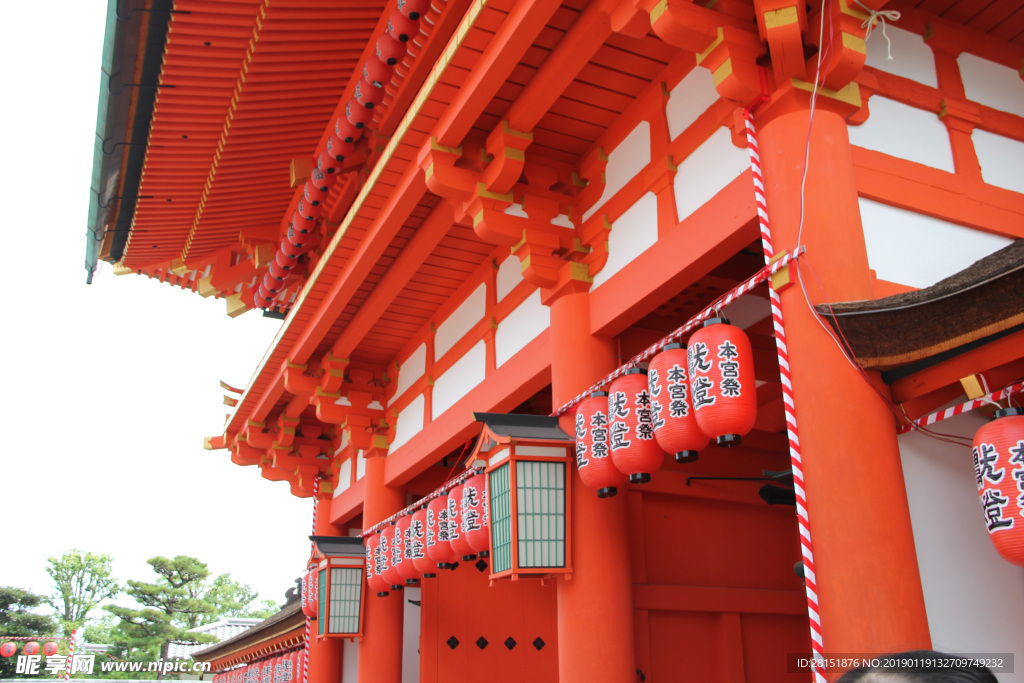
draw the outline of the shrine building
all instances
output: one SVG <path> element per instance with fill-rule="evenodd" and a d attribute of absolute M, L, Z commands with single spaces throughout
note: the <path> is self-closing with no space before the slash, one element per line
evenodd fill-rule
<path fill-rule="evenodd" d="M 829 660 L 928 649 L 990 657 L 1018 654 L 1017 672 L 997 667 L 1000 682 L 1024 682 L 1024 294 L 1024 11 L 1014 0 L 716 0 L 109 0 L 86 255 L 89 281 L 99 264 L 223 301 L 225 314 L 278 317 L 281 329 L 245 388 L 236 394 L 223 433 L 206 438 L 210 458 L 231 458 L 239 477 L 263 477 L 267 496 L 310 498 L 310 556 L 293 558 L 303 586 L 282 613 L 203 654 L 223 683 L 631 682 L 760 683 L 836 680 L 846 666 Z"/>

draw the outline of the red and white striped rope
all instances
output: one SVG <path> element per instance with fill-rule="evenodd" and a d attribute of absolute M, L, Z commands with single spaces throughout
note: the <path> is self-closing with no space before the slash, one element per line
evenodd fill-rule
<path fill-rule="evenodd" d="M 65 670 L 62 678 L 66 681 L 70 680 L 71 671 L 78 629 L 74 629 L 71 634 L 69 646 L 69 651 L 66 662 Z"/>
<path fill-rule="evenodd" d="M 795 491 L 797 502 L 797 514 L 801 545 L 813 657 L 813 680 L 817 683 L 826 683 L 822 661 L 825 657 L 819 610 L 808 507 L 805 490 L 798 430 L 788 356 L 788 351 L 780 297 L 769 280 L 771 307 L 777 348 Z M 744 118 L 758 215 L 765 260 L 769 264 L 774 254 L 755 129 L 751 109 L 745 109 Z"/>
<path fill-rule="evenodd" d="M 73 637 L 41 636 L 30 637 L 8 636 L 4 636 L 0 635 L 0 640 L 7 641 L 24 641 L 28 642 L 33 641 L 73 641 Z"/>
<path fill-rule="evenodd" d="M 308 679 L 309 665 L 309 653 L 312 634 L 311 617 L 307 616 L 305 622 L 302 670 L 302 676 L 301 683 L 307 683 Z M 319 504 L 319 496 L 321 476 L 319 474 L 314 478 L 313 487 L 313 501 L 312 530 L 311 535 L 317 535 L 317 519 Z M 305 593 L 305 584 L 301 588 Z M 311 551 L 314 545 L 311 541 Z"/>
<path fill-rule="evenodd" d="M 370 536 L 378 530 L 387 526 L 401 517 L 409 514 L 423 507 L 431 501 L 463 481 L 474 475 L 484 471 L 484 467 L 473 467 L 468 469 L 464 472 L 445 482 L 442 486 L 403 509 L 384 520 L 364 530 L 360 535 L 363 538 Z"/>
<path fill-rule="evenodd" d="M 1024 392 L 1024 382 L 1020 382 L 1008 386 L 998 391 L 990 393 L 977 399 L 972 399 L 958 405 L 939 411 L 934 412 L 920 419 L 902 425 L 897 429 L 897 433 L 905 433 L 916 429 L 922 426 L 930 425 L 935 423 L 975 409 L 986 403 L 991 403 L 1005 399 L 1012 395 Z"/>
<path fill-rule="evenodd" d="M 583 392 L 564 404 L 550 415 L 557 416 L 564 414 L 577 404 L 613 380 L 622 375 L 629 369 L 651 358 L 669 344 L 679 341 L 684 335 L 698 326 L 714 312 L 728 305 L 760 284 L 770 279 L 770 277 L 800 256 L 804 251 L 804 247 L 798 247 L 793 252 L 776 261 L 765 266 L 750 278 L 717 299 L 683 325 L 653 344 Z"/>

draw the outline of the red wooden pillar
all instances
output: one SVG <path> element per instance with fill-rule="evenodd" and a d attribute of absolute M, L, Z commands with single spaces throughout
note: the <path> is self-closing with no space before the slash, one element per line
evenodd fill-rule
<path fill-rule="evenodd" d="M 829 653 L 880 653 L 930 647 L 930 638 L 893 415 L 869 383 L 849 364 L 808 307 L 799 284 L 780 291 L 802 452 L 824 643 Z M 799 241 L 808 247 L 798 270 L 813 303 L 825 300 L 809 268 L 816 273 L 830 302 L 873 298 L 847 127 L 838 105 L 823 96 L 818 99 L 810 140 L 810 164 L 804 196 L 804 225 Z M 756 118 L 767 202 L 776 253 L 794 247 L 798 240 L 801 176 L 810 116 L 806 94 L 793 90 Z M 871 380 L 887 391 L 875 375 Z"/>
<path fill-rule="evenodd" d="M 404 592 L 392 591 L 389 596 L 380 599 L 373 594 L 367 596 L 363 638 L 359 642 L 359 660 L 357 682 L 362 683 L 402 683 L 403 621 Z M 385 486 L 385 457 L 371 457 L 366 460 L 363 524 L 367 528 L 397 512 L 404 507 L 405 500 L 404 489 Z"/>
<path fill-rule="evenodd" d="M 318 639 L 319 625 L 315 620 L 312 624 L 312 637 L 309 648 L 309 670 L 308 679 L 309 683 L 322 683 L 339 680 L 341 675 L 343 660 L 343 639 L 336 638 L 326 639 Z M 330 523 L 329 514 L 331 500 L 329 494 L 322 494 L 316 518 L 315 535 L 333 536 L 342 535 L 342 531 L 337 526 Z M 328 587 L 321 585 L 320 590 L 325 591 Z"/>
<path fill-rule="evenodd" d="M 571 508 L 572 556 L 573 570 L 570 580 L 560 579 L 557 584 L 559 683 L 632 682 L 636 680 L 636 668 L 633 621 L 632 582 L 630 570 L 626 496 L 624 490 L 613 498 L 601 499 L 583 484 L 573 466 L 573 494 Z M 615 368 L 615 356 L 611 340 L 593 337 L 590 333 L 589 294 L 584 291 L 562 294 L 549 303 L 551 311 L 552 392 L 554 405 L 560 405 Z M 562 417 L 562 428 L 571 434 L 573 429 L 571 418 Z"/>

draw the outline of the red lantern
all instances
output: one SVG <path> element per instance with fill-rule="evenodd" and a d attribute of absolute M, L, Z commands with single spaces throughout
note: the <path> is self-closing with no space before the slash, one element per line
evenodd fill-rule
<path fill-rule="evenodd" d="M 640 368 L 631 368 L 611 383 L 608 399 L 608 415 L 610 423 L 609 448 L 613 462 L 620 471 L 629 475 L 630 483 L 646 483 L 650 481 L 651 473 L 659 470 L 665 455 L 653 437 L 653 415 L 646 371 Z"/>
<path fill-rule="evenodd" d="M 428 503 L 427 514 L 428 529 L 427 544 L 427 553 L 429 558 L 434 561 L 438 569 L 452 569 L 454 563 L 458 561 L 458 556 L 450 541 L 449 512 L 448 495 L 440 495 Z"/>
<path fill-rule="evenodd" d="M 326 150 L 320 154 L 317 160 L 317 168 L 326 174 L 333 174 L 338 169 L 339 164 L 329 152 Z"/>
<path fill-rule="evenodd" d="M 272 660 L 266 660 L 260 664 L 260 668 L 261 676 L 260 683 L 273 683 L 273 665 Z"/>
<path fill-rule="evenodd" d="M 327 148 L 328 153 L 334 157 L 336 161 L 340 163 L 344 161 L 346 157 L 351 156 L 354 151 L 354 143 L 344 141 L 338 136 L 333 134 L 328 139 Z"/>
<path fill-rule="evenodd" d="M 594 392 L 590 397 L 581 401 L 577 407 L 575 419 L 576 457 L 577 468 L 583 484 L 596 491 L 599 498 L 611 497 L 617 495 L 617 487 L 626 483 L 627 477 L 618 469 L 610 456 L 609 445 L 608 392 Z"/>
<path fill-rule="evenodd" d="M 386 550 L 388 554 L 388 566 L 383 575 L 384 580 L 389 584 L 391 590 L 395 591 L 402 590 L 405 580 L 397 567 L 404 562 L 404 540 L 395 522 L 381 532 L 381 544 L 382 550 Z"/>
<path fill-rule="evenodd" d="M 408 17 L 396 10 L 390 15 L 387 28 L 387 32 L 394 38 L 404 44 L 419 34 L 419 24 L 418 20 Z"/>
<path fill-rule="evenodd" d="M 384 536 L 379 532 L 369 536 L 366 540 L 366 553 L 367 557 L 366 570 L 367 584 L 371 591 L 375 591 L 378 597 L 383 597 L 389 595 L 389 584 L 384 578 L 384 573 L 388 567 L 388 550 L 381 547 Z"/>
<path fill-rule="evenodd" d="M 317 594 L 315 588 L 315 582 L 316 570 L 309 570 L 303 575 L 301 610 L 309 619 L 317 619 Z"/>
<path fill-rule="evenodd" d="M 466 505 L 462 512 L 462 531 L 473 551 L 481 558 L 489 557 L 490 551 L 490 523 L 488 493 L 486 484 L 487 478 L 482 472 L 466 480 L 463 491 L 463 500 Z"/>
<path fill-rule="evenodd" d="M 973 441 L 973 454 L 977 484 L 987 528 L 992 542 L 999 554 L 1008 562 L 1024 568 L 1024 408 L 1015 407 L 996 411 L 994 420 L 978 430 Z"/>
<path fill-rule="evenodd" d="M 379 87 L 374 85 L 366 79 L 362 79 L 356 84 L 355 95 L 355 99 L 363 106 L 368 109 L 372 109 L 383 101 L 385 94 L 383 87 Z"/>
<path fill-rule="evenodd" d="M 279 249 L 275 257 L 274 264 L 277 264 L 277 272 L 282 272 L 286 274 L 290 274 L 291 270 L 296 266 L 296 259 L 285 254 Z"/>
<path fill-rule="evenodd" d="M 339 116 L 335 121 L 335 133 L 338 138 L 345 142 L 354 143 L 362 136 L 363 131 L 350 122 L 345 116 Z M 372 57 L 367 61 L 378 61 Z"/>
<path fill-rule="evenodd" d="M 322 206 L 315 206 L 304 198 L 299 200 L 297 207 L 297 213 L 304 219 L 308 221 L 316 219 L 321 215 L 323 208 Z"/>
<path fill-rule="evenodd" d="M 10 657 L 14 655 L 17 650 L 17 645 L 13 642 L 4 642 L 0 647 L 0 656 L 5 657 Z"/>
<path fill-rule="evenodd" d="M 715 439 L 720 446 L 733 446 L 741 443 L 741 437 L 751 430 L 756 419 L 757 401 L 752 352 L 749 340 L 742 330 L 729 324 L 726 318 L 711 318 L 704 323 L 704 327 L 690 337 L 687 348 L 691 400 L 699 427 L 704 434 Z"/>
<path fill-rule="evenodd" d="M 354 98 L 346 102 L 346 117 L 351 124 L 357 128 L 361 129 L 369 125 L 373 119 L 373 111 L 364 107 Z"/>
<path fill-rule="evenodd" d="M 709 437 L 700 430 L 690 402 L 686 351 L 681 344 L 670 344 L 651 360 L 648 369 L 649 391 L 651 395 L 655 438 L 660 447 L 669 453 L 673 453 L 677 462 L 684 463 L 696 461 L 700 452 L 709 444 Z"/>
<path fill-rule="evenodd" d="M 304 184 L 303 191 L 303 197 L 313 205 L 319 205 L 325 200 L 328 195 L 327 188 L 323 189 L 311 179 Z"/>
<path fill-rule="evenodd" d="M 375 55 L 368 58 L 364 64 L 363 74 L 363 78 L 378 88 L 382 88 L 386 85 L 391 82 L 394 74 L 394 66 L 386 63 Z M 348 121 L 343 118 L 339 118 L 338 121 Z M 340 136 L 341 132 L 336 130 Z"/>
<path fill-rule="evenodd" d="M 326 194 L 337 180 L 337 176 L 333 174 L 327 174 L 318 167 L 314 167 L 311 172 L 309 181 L 318 189 Z"/>
<path fill-rule="evenodd" d="M 427 521 L 427 508 L 421 508 L 410 515 L 410 526 L 407 541 L 408 555 L 417 571 L 424 578 L 436 578 L 436 563 L 431 560 L 427 553 L 427 543 L 429 531 Z"/>
<path fill-rule="evenodd" d="M 412 520 L 412 515 L 405 515 L 400 517 L 396 524 L 396 529 L 402 540 L 402 562 L 397 566 L 399 573 L 405 581 L 405 585 L 416 585 L 422 573 L 414 565 L 410 540 L 410 535 Z"/>
<path fill-rule="evenodd" d="M 404 15 L 414 20 L 418 19 L 427 13 L 430 8 L 430 0 L 398 0 L 397 9 Z"/>
<path fill-rule="evenodd" d="M 307 251 L 305 244 L 294 244 L 291 239 L 286 238 L 280 245 L 280 250 L 287 256 L 295 258 L 299 257 Z"/>
<path fill-rule="evenodd" d="M 35 641 L 30 641 L 25 644 L 23 649 L 24 655 L 35 655 L 39 654 L 40 650 L 40 644 Z"/>
<path fill-rule="evenodd" d="M 449 511 L 450 539 L 452 547 L 463 561 L 468 561 L 476 559 L 475 551 L 470 544 L 463 527 L 464 518 L 463 514 L 466 509 L 466 502 L 464 496 L 465 486 L 464 482 L 451 489 L 449 493 Z"/>
<path fill-rule="evenodd" d="M 407 47 L 405 43 L 398 40 L 386 32 L 378 38 L 375 55 L 381 61 L 390 66 L 394 66 L 404 58 Z"/>
<path fill-rule="evenodd" d="M 306 673 L 307 662 L 305 650 L 303 649 L 298 649 L 293 656 L 293 680 L 298 681 L 305 681 L 309 679 Z"/>
<path fill-rule="evenodd" d="M 462 531 L 462 501 L 464 484 L 459 484 L 450 490 L 448 496 L 449 540 L 457 558 L 464 561 L 468 561 L 476 558 L 472 548 L 469 544 Z"/>
<path fill-rule="evenodd" d="M 280 683 L 292 683 L 296 680 L 295 673 L 295 653 L 291 652 L 282 656 L 281 669 L 281 678 Z"/>
<path fill-rule="evenodd" d="M 59 647 L 57 642 L 53 641 L 49 641 L 43 644 L 43 654 L 46 656 L 51 656 L 57 654 Z"/>

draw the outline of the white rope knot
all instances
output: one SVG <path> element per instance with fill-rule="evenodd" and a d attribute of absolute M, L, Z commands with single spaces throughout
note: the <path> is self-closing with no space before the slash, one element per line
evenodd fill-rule
<path fill-rule="evenodd" d="M 866 11 L 870 15 L 861 23 L 861 28 L 866 29 L 865 36 L 865 42 L 868 39 L 876 23 L 880 23 L 882 28 L 882 33 L 887 42 L 887 57 L 888 61 L 892 61 L 891 42 L 886 33 L 886 20 L 893 21 L 898 21 L 901 17 L 900 11 L 891 10 L 874 10 L 866 6 L 859 0 L 854 0 L 854 2 Z"/>

